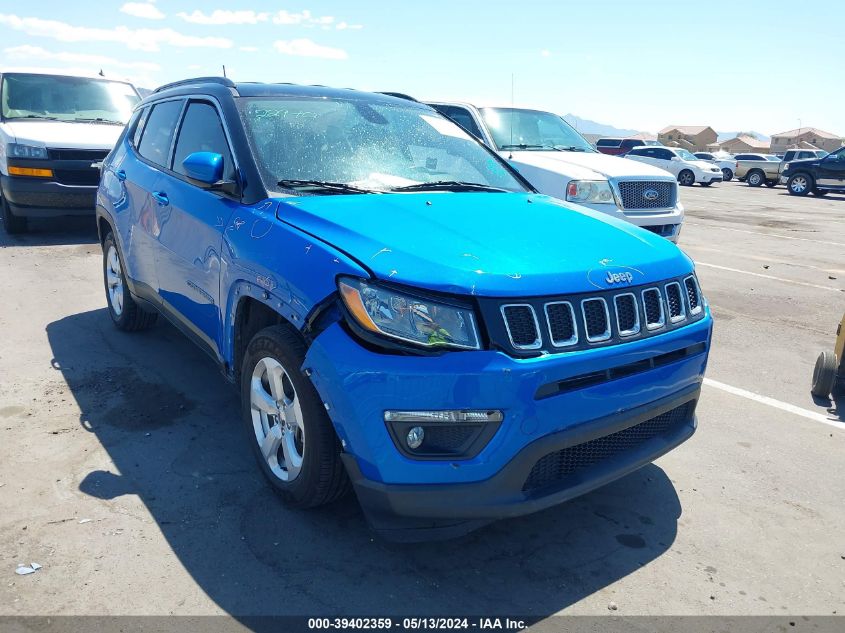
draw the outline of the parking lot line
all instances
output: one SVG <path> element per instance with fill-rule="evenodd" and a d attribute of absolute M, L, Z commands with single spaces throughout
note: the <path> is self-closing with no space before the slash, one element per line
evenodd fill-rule
<path fill-rule="evenodd" d="M 753 276 L 768 279 L 824 290 L 838 293 L 843 291 L 839 289 L 815 284 L 783 278 L 770 275 L 753 272 L 697 261 L 695 261 L 696 266 L 701 266 Z"/>
<path fill-rule="evenodd" d="M 845 243 L 841 243 L 793 236 L 789 236 L 767 232 L 744 230 L 731 227 L 725 227 L 707 223 L 697 223 L 688 221 L 684 223 L 692 226 L 696 226 L 743 233 L 758 236 L 774 237 L 782 239 L 811 242 L 828 245 L 845 247 Z"/>
<path fill-rule="evenodd" d="M 809 410 L 765 396 L 739 388 L 708 378 L 704 378 L 704 384 L 738 396 L 788 412 L 814 421 L 819 422 L 841 429 L 845 430 L 845 422 L 838 421 L 832 418 L 817 412 Z"/>

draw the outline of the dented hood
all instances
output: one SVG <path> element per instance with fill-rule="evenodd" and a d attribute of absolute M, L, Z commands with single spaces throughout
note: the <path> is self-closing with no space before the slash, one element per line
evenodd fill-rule
<path fill-rule="evenodd" d="M 590 210 L 538 194 L 473 193 L 430 193 L 293 197 L 279 201 L 278 218 L 355 258 L 377 278 L 441 292 L 507 297 L 583 292 L 610 287 L 605 280 L 608 272 L 632 272 L 631 285 L 682 275 L 693 269 L 692 262 L 667 240 L 627 223 Z"/>

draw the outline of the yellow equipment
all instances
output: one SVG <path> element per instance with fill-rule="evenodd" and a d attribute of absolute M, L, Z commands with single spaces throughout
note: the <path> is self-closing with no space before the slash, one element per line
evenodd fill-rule
<path fill-rule="evenodd" d="M 837 336 L 833 352 L 822 352 L 817 359 L 814 370 L 811 393 L 822 398 L 827 398 L 835 388 L 838 374 L 839 380 L 845 382 L 845 314 L 837 329 Z"/>

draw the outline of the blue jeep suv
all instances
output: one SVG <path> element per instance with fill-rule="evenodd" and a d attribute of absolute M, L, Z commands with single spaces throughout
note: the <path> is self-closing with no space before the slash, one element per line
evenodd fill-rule
<path fill-rule="evenodd" d="M 635 226 L 540 194 L 496 155 L 428 106 L 390 96 L 313 86 L 243 83 L 204 77 L 163 86 L 139 103 L 121 139 L 104 163 L 97 204 L 107 302 L 114 325 L 128 331 L 150 327 L 161 313 L 209 354 L 242 394 L 242 423 L 261 470 L 286 501 L 301 508 L 328 503 L 353 487 L 371 525 L 390 539 L 405 540 L 459 535 L 496 519 L 533 512 L 574 497 L 643 466 L 689 438 L 696 428 L 696 411 L 713 324 L 690 260 L 674 244 Z"/>

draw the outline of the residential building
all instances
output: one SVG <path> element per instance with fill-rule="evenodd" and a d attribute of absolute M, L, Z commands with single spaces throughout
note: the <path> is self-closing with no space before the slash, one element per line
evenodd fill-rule
<path fill-rule="evenodd" d="M 790 130 L 773 135 L 771 141 L 771 153 L 782 153 L 789 149 L 797 148 L 820 149 L 831 152 L 837 149 L 843 145 L 843 137 L 813 127 L 802 127 L 802 128 Z"/>
<path fill-rule="evenodd" d="M 770 153 L 770 146 L 769 142 L 761 140 L 749 135 L 740 135 L 731 139 L 718 143 L 713 144 L 711 151 L 722 150 L 732 154 L 743 153 L 761 153 L 765 154 Z"/>
<path fill-rule="evenodd" d="M 702 151 L 706 151 L 710 145 L 717 142 L 718 134 L 711 126 L 669 126 L 662 129 L 658 134 L 658 139 L 664 146 L 684 148 L 692 152 Z"/>

